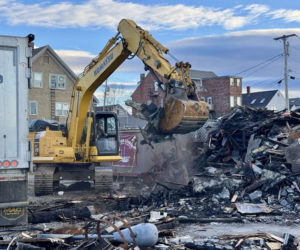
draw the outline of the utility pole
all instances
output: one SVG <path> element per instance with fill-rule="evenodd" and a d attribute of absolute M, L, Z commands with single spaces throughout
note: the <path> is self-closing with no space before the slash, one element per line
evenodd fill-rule
<path fill-rule="evenodd" d="M 288 87 L 288 73 L 287 58 L 289 55 L 289 44 L 287 40 L 290 37 L 296 36 L 296 34 L 292 34 L 290 35 L 282 35 L 284 36 L 274 38 L 274 40 L 283 40 L 284 52 L 284 73 L 285 91 L 286 107 L 286 111 L 289 112 L 290 112 L 289 102 Z"/>
<path fill-rule="evenodd" d="M 105 111 L 106 107 L 106 102 L 107 88 L 107 81 L 106 79 L 105 84 L 104 98 L 103 107 L 103 111 Z"/>

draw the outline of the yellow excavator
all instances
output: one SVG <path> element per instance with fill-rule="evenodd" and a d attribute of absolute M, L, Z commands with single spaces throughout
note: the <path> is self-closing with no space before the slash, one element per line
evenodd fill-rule
<path fill-rule="evenodd" d="M 207 103 L 199 101 L 196 92 L 196 85 L 192 82 L 189 71 L 191 64 L 179 62 L 173 67 L 164 56 L 170 51 L 154 39 L 148 31 L 144 30 L 131 20 L 124 19 L 119 22 L 118 32 L 107 44 L 97 57 L 92 60 L 86 67 L 75 83 L 72 95 L 66 131 L 52 130 L 47 127 L 45 131 L 35 132 L 33 136 L 33 162 L 36 167 L 34 186 L 35 194 L 40 195 L 52 194 L 54 185 L 61 180 L 85 180 L 94 181 L 96 190 L 106 190 L 111 188 L 112 182 L 112 173 L 111 162 L 117 161 L 121 159 L 119 152 L 118 125 L 116 114 L 107 112 L 93 113 L 90 109 L 90 104 L 94 93 L 99 86 L 127 59 L 135 56 L 139 58 L 152 73 L 165 79 L 163 86 L 165 93 L 163 105 L 155 115 L 147 117 L 149 123 L 155 119 L 154 125 L 150 126 L 153 132 L 164 135 L 181 134 L 196 130 L 205 122 L 209 114 Z"/>

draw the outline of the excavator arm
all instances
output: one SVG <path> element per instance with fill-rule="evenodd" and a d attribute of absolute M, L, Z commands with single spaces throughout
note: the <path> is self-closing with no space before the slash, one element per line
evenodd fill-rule
<path fill-rule="evenodd" d="M 159 121 L 152 127 L 152 131 L 163 134 L 184 133 L 190 132 L 200 127 L 207 118 L 209 114 L 207 104 L 198 100 L 196 93 L 196 88 L 191 80 L 189 72 L 190 64 L 181 62 L 172 67 L 163 55 L 168 53 L 168 49 L 155 40 L 149 33 L 138 26 L 132 20 L 122 19 L 119 24 L 117 35 L 111 39 L 97 57 L 86 67 L 74 86 L 71 102 L 71 106 L 68 125 L 68 145 L 75 147 L 79 145 L 86 117 L 92 98 L 93 94 L 100 85 L 129 57 L 136 56 L 142 60 L 146 67 L 163 78 L 167 79 L 167 83 L 163 83 L 165 86 L 165 95 L 163 107 L 158 110 L 155 115 L 147 118 L 150 123 L 154 118 Z"/>

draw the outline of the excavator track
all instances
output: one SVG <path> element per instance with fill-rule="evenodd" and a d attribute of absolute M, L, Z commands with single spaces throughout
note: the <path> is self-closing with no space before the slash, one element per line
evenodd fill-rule
<path fill-rule="evenodd" d="M 36 196 L 48 195 L 53 193 L 53 177 L 55 169 L 55 167 L 50 165 L 48 165 L 40 164 L 37 168 L 34 178 L 34 192 Z"/>
<path fill-rule="evenodd" d="M 108 192 L 112 191 L 113 181 L 113 173 L 112 166 L 95 166 L 95 175 L 94 179 L 95 183 L 95 191 L 103 193 L 104 192 Z"/>

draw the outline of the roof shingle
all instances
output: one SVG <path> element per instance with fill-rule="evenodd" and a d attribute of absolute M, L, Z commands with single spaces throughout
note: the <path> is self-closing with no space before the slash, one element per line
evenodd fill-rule
<path fill-rule="evenodd" d="M 248 106 L 258 108 L 266 107 L 271 100 L 278 91 L 279 90 L 270 90 L 272 91 L 267 91 L 255 92 L 248 94 L 243 94 L 242 97 L 242 105 L 244 106 Z"/>

